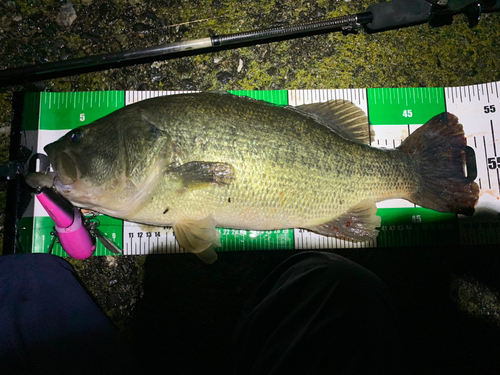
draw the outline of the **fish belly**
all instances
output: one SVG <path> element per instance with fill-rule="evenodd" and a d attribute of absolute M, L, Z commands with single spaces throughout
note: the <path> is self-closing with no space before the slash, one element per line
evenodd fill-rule
<path fill-rule="evenodd" d="M 266 230 L 312 226 L 327 222 L 345 213 L 362 201 L 368 199 L 374 202 L 385 199 L 405 197 L 412 185 L 407 166 L 394 155 L 394 151 L 384 151 L 363 147 L 363 158 L 346 157 L 340 154 L 330 160 L 330 168 L 323 165 L 278 164 L 265 158 L 245 158 L 245 162 L 238 163 L 234 161 L 236 177 L 230 184 L 221 186 L 214 184 L 208 184 L 197 187 L 185 189 L 180 185 L 172 189 L 171 181 L 167 182 L 154 195 L 150 204 L 135 216 L 132 220 L 154 225 L 171 225 L 181 220 L 201 220 L 211 216 L 219 227 L 226 227 L 239 229 Z"/>

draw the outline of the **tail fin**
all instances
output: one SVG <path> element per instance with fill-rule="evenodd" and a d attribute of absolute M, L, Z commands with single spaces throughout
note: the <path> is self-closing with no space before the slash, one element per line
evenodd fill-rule
<path fill-rule="evenodd" d="M 416 171 L 420 176 L 419 187 L 411 199 L 416 204 L 442 212 L 448 212 L 472 215 L 478 199 L 479 191 L 478 185 L 473 181 L 475 177 L 475 162 L 473 150 L 467 147 L 462 126 L 458 121 L 457 117 L 449 113 L 443 113 L 434 117 L 410 135 L 397 149 L 413 156 L 416 164 Z M 468 168 L 468 176 L 464 173 Z"/>

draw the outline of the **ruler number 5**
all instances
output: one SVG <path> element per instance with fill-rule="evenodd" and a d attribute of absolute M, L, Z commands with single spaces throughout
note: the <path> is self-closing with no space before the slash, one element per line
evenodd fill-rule
<path fill-rule="evenodd" d="M 490 105 L 488 106 L 484 106 L 484 113 L 492 113 L 496 112 L 496 110 L 495 105 Z"/>

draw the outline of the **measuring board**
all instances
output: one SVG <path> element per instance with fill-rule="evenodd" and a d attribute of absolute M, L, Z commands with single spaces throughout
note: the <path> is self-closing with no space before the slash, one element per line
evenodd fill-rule
<path fill-rule="evenodd" d="M 388 200 L 377 204 L 377 213 L 382 219 L 379 237 L 373 242 L 353 242 L 320 235 L 301 229 L 287 229 L 271 231 L 260 231 L 219 228 L 222 246 L 219 251 L 290 249 L 332 249 L 337 248 L 445 245 L 500 244 L 500 146 L 498 138 L 500 134 L 500 81 L 481 85 L 447 88 L 398 88 L 376 89 L 243 91 L 230 91 L 230 93 L 268 101 L 281 106 L 293 106 L 339 99 L 351 101 L 368 114 L 370 125 L 376 133 L 371 146 L 385 148 L 395 148 L 412 132 L 435 115 L 445 111 L 455 114 L 463 125 L 468 145 L 475 150 L 478 176 L 476 181 L 480 187 L 480 198 L 474 217 L 440 213 L 420 207 L 401 199 Z M 118 109 L 141 100 L 162 95 L 176 95 L 182 91 L 110 91 L 104 92 L 43 93 L 27 94 L 25 101 L 23 144 L 37 154 L 36 170 L 48 168 L 48 160 L 43 154 L 43 147 L 59 138 L 70 129 L 87 124 Z M 101 215 L 96 218 L 102 231 L 123 249 L 123 255 L 138 254 L 179 253 L 184 252 L 177 243 L 171 229 L 149 230 L 136 224 Z M 47 252 L 53 237 L 53 223 L 39 203 L 34 199 L 18 225 L 21 246 L 28 252 Z M 113 255 L 98 242 L 95 255 Z M 68 256 L 56 242 L 52 253 L 62 256 Z"/>

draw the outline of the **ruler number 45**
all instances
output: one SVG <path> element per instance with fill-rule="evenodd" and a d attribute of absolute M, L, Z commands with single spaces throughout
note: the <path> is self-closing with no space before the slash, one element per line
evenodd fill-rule
<path fill-rule="evenodd" d="M 403 113 L 403 117 L 409 117 L 409 118 L 413 117 L 413 114 L 411 109 L 407 109 L 409 110 L 404 110 Z"/>
<path fill-rule="evenodd" d="M 492 113 L 496 112 L 496 110 L 495 105 L 487 105 L 489 106 L 484 106 L 484 113 Z"/>

